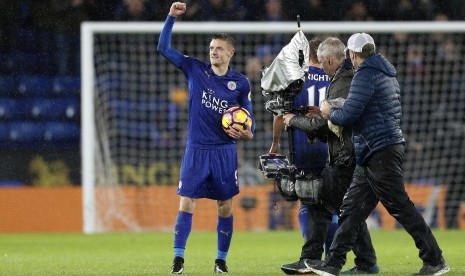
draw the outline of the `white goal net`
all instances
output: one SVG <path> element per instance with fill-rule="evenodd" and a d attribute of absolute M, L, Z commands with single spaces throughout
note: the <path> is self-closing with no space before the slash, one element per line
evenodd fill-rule
<path fill-rule="evenodd" d="M 82 164 L 84 232 L 89 233 L 124 230 L 133 231 L 162 230 L 171 228 L 153 219 L 156 212 L 166 212 L 167 203 L 149 188 L 153 187 L 172 187 L 177 185 L 180 164 L 185 144 L 188 111 L 186 104 L 186 81 L 184 75 L 155 51 L 162 23 L 84 23 L 82 27 Z M 353 32 L 368 32 L 374 37 L 378 51 L 384 55 L 396 66 L 402 90 L 403 115 L 402 126 L 407 142 L 405 169 L 405 182 L 435 187 L 445 184 L 445 217 L 447 226 L 456 227 L 458 205 L 465 200 L 465 113 L 465 23 L 416 23 L 354 23 L 321 23 L 303 22 L 301 28 L 308 38 L 334 36 L 339 37 L 344 43 Z M 239 144 L 243 160 L 255 165 L 259 155 L 268 152 L 272 137 L 272 115 L 264 109 L 265 99 L 260 90 L 260 70 L 262 66 L 268 66 L 279 51 L 290 39 L 297 29 L 297 23 L 217 23 L 176 22 L 174 27 L 172 46 L 184 54 L 208 61 L 208 47 L 212 33 L 227 32 L 235 36 L 238 46 L 231 66 L 249 76 L 252 86 L 253 104 L 257 127 L 254 140 Z M 435 221 L 435 204 L 438 193 L 433 192 L 428 199 L 430 203 L 423 211 L 429 222 Z"/>

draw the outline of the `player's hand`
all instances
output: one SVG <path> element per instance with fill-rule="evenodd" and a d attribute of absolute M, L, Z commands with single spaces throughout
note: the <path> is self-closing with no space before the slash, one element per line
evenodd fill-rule
<path fill-rule="evenodd" d="M 290 113 L 287 113 L 283 114 L 283 122 L 286 127 L 289 127 L 289 123 L 292 118 L 295 117 L 295 114 Z"/>
<path fill-rule="evenodd" d="M 306 114 L 305 115 L 306 117 L 313 118 L 321 116 L 321 112 L 319 107 L 317 106 L 309 106 Z"/>
<path fill-rule="evenodd" d="M 178 2 L 174 2 L 171 6 L 170 8 L 169 15 L 175 17 L 181 15 L 185 13 L 187 8 L 186 5 L 186 3 Z"/>
<path fill-rule="evenodd" d="M 244 130 L 238 129 L 231 127 L 225 130 L 228 135 L 237 140 L 250 140 L 253 138 L 253 134 L 249 128 L 248 128 Z"/>
<path fill-rule="evenodd" d="M 278 143 L 275 143 L 273 142 L 269 151 L 269 154 L 279 154 L 280 152 L 280 145 L 279 141 Z"/>
<path fill-rule="evenodd" d="M 326 101 L 325 100 L 322 104 L 322 106 L 320 108 L 322 117 L 326 119 L 328 119 L 330 110 L 332 107 L 332 105 Z"/>

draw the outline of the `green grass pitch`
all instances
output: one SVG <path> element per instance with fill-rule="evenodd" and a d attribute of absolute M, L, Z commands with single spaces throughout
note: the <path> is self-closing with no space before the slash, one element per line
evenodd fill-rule
<path fill-rule="evenodd" d="M 82 234 L 0 234 L 0 275 L 169 275 L 172 259 L 172 233 L 153 233 L 130 233 L 86 235 Z M 299 231 L 275 231 L 273 232 L 235 232 L 229 254 L 228 263 L 231 275 L 284 275 L 280 270 L 281 264 L 298 260 L 302 241 Z M 380 275 L 410 275 L 420 270 L 421 262 L 413 241 L 405 231 L 373 231 L 372 236 L 381 271 Z M 212 275 L 214 258 L 216 254 L 216 232 L 193 232 L 187 244 L 185 270 L 185 275 Z M 435 235 L 452 270 L 448 275 L 465 275 L 465 231 L 452 231 L 434 231 Z M 353 254 L 349 253 L 346 268 L 353 266 Z"/>

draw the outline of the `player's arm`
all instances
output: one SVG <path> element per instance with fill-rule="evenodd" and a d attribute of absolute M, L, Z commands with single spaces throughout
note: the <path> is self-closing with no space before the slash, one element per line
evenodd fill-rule
<path fill-rule="evenodd" d="M 247 80 L 247 82 L 245 82 L 244 88 L 240 98 L 239 99 L 239 105 L 244 108 L 248 111 L 251 117 L 252 121 L 252 128 L 247 128 L 244 130 L 239 130 L 234 128 L 230 128 L 225 132 L 229 133 L 227 134 L 237 140 L 249 140 L 253 139 L 255 128 L 256 128 L 252 105 L 251 96 L 250 82 Z"/>
<path fill-rule="evenodd" d="M 186 3 L 176 2 L 171 5 L 170 11 L 167 17 L 161 33 L 160 34 L 159 41 L 157 47 L 157 51 L 166 58 L 177 67 L 180 67 L 183 59 L 184 55 L 179 52 L 171 47 L 171 40 L 172 30 L 175 20 L 176 16 L 184 14 L 186 10 Z"/>
<path fill-rule="evenodd" d="M 271 147 L 269 151 L 269 153 L 273 153 L 278 154 L 280 153 L 280 140 L 281 134 L 284 129 L 285 125 L 284 123 L 283 114 L 279 114 L 274 116 L 273 121 L 273 138 Z"/>

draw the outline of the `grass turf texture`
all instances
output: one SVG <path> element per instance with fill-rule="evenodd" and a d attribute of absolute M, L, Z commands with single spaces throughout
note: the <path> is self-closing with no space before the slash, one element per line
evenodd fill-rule
<path fill-rule="evenodd" d="M 91 235 L 77 234 L 0 234 L 0 275 L 169 275 L 172 259 L 172 243 L 173 235 L 169 233 L 124 233 Z M 277 231 L 275 232 L 235 232 L 228 259 L 228 264 L 231 275 L 284 275 L 280 270 L 280 264 L 296 261 L 299 257 L 302 240 L 299 232 L 291 231 Z M 421 269 L 421 262 L 412 239 L 405 231 L 373 231 L 372 236 L 381 271 L 380 275 L 410 275 Z M 187 244 L 185 270 L 185 275 L 206 275 L 213 274 L 213 267 L 216 254 L 216 233 L 205 233 L 193 232 Z M 435 231 L 435 235 L 452 270 L 448 275 L 465 275 L 465 231 Z M 353 267 L 353 256 L 350 252 L 346 268 Z"/>

